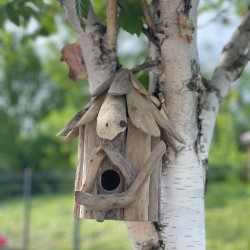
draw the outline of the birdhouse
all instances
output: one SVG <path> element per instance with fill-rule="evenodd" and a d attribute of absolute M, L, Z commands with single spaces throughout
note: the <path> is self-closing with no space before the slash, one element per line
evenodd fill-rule
<path fill-rule="evenodd" d="M 162 158 L 166 150 L 166 144 L 176 150 L 172 138 L 182 143 L 185 143 L 179 134 L 174 130 L 167 117 L 166 107 L 163 102 L 148 93 L 137 79 L 129 70 L 121 69 L 105 82 L 106 88 L 92 98 L 88 105 L 74 116 L 70 121 L 57 135 L 66 137 L 66 142 L 78 137 L 78 163 L 76 172 L 75 187 L 74 218 L 82 218 L 95 219 L 100 222 L 106 219 L 136 221 L 158 221 L 159 217 L 160 187 L 161 166 Z"/>

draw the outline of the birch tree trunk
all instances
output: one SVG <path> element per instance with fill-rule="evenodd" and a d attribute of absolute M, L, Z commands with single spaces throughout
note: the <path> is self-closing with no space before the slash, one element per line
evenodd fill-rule
<path fill-rule="evenodd" d="M 200 250 L 205 249 L 205 230 L 204 201 L 207 160 L 217 114 L 221 100 L 227 94 L 230 84 L 239 77 L 250 57 L 249 47 L 250 35 L 250 14 L 248 14 L 223 51 L 220 61 L 210 81 L 203 82 L 199 70 L 198 56 L 196 42 L 197 9 L 199 0 L 152 0 L 153 9 L 149 10 L 146 1 L 142 0 L 145 18 L 154 35 L 157 42 L 150 42 L 150 59 L 160 61 L 159 67 L 152 70 L 150 74 L 150 91 L 164 98 L 168 113 L 168 118 L 185 141 L 185 145 L 174 142 L 178 152 L 174 152 L 169 147 L 166 153 L 162 167 L 161 188 L 160 221 L 155 223 L 149 222 L 126 222 L 127 227 L 133 249 L 173 249 L 177 250 L 194 249 Z M 114 11 L 117 1 L 111 0 L 107 2 L 107 16 L 110 16 L 106 33 L 101 24 L 95 16 L 91 7 L 87 20 L 85 32 L 81 28 L 77 17 L 73 0 L 60 0 L 78 37 L 88 74 L 91 94 L 97 93 L 100 86 L 105 80 L 109 79 L 117 69 L 116 41 L 117 31 L 116 17 L 109 11 Z M 92 141 L 91 134 L 84 133 L 85 141 Z M 84 131 L 90 131 L 92 125 L 88 125 Z"/>

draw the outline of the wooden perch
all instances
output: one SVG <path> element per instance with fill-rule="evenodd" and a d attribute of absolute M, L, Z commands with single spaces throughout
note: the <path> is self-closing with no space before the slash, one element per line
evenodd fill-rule
<path fill-rule="evenodd" d="M 99 137 L 110 140 L 113 140 L 117 135 L 125 130 L 127 125 L 126 108 L 126 104 L 125 97 L 123 96 L 115 96 L 108 94 L 105 99 L 99 113 L 97 117 L 97 123 L 96 130 Z"/>
<path fill-rule="evenodd" d="M 124 95 L 130 92 L 131 85 L 129 77 L 129 70 L 125 69 L 121 69 L 123 70 L 118 71 L 113 80 L 108 91 L 109 94 L 116 95 Z"/>
<path fill-rule="evenodd" d="M 148 99 L 145 98 L 138 92 L 133 88 L 132 87 L 130 93 L 127 94 L 127 101 L 128 113 L 132 123 L 139 129 L 147 134 L 151 135 L 155 137 L 159 137 L 160 135 L 160 131 L 157 124 L 156 125 L 155 119 L 147 105 Z"/>
<path fill-rule="evenodd" d="M 97 116 L 103 103 L 104 98 L 106 97 L 106 93 L 103 93 L 102 95 L 95 97 L 90 107 L 80 120 L 76 125 L 78 127 L 82 125 L 84 125 L 93 121 Z"/>
<path fill-rule="evenodd" d="M 141 189 L 147 179 L 153 171 L 157 165 L 156 162 L 162 157 L 166 150 L 165 142 L 159 141 L 154 149 L 141 169 L 137 177 L 131 186 L 128 190 L 122 193 L 114 194 L 90 194 L 85 192 L 79 191 L 75 191 L 75 199 L 76 203 L 83 205 L 95 211 L 107 211 L 111 209 L 127 207 L 135 201 L 136 201 L 138 193 Z"/>
<path fill-rule="evenodd" d="M 92 150 L 88 166 L 88 173 L 87 173 L 85 181 L 82 187 L 81 186 L 81 191 L 86 192 L 90 192 L 92 188 L 93 184 L 96 179 L 98 172 L 100 168 L 101 163 L 105 157 L 106 156 L 102 149 L 100 148 L 102 147 L 94 147 L 93 152 Z"/>
<path fill-rule="evenodd" d="M 136 174 L 133 168 L 129 163 L 117 150 L 112 144 L 109 140 L 104 140 L 104 142 L 102 145 L 102 147 L 105 152 L 113 164 L 117 166 L 123 175 L 123 176 L 125 179 L 127 186 L 130 187 L 132 183 L 135 179 Z"/>

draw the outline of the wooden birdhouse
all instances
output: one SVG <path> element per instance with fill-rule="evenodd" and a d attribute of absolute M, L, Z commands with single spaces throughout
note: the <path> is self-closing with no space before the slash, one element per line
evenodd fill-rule
<path fill-rule="evenodd" d="M 159 217 L 160 187 L 161 165 L 162 157 L 166 150 L 165 142 L 176 151 L 176 149 L 172 143 L 172 137 L 184 144 L 182 139 L 175 131 L 168 120 L 165 105 L 155 97 L 150 95 L 136 78 L 129 70 L 121 69 L 106 83 L 107 87 L 104 91 L 93 97 L 88 105 L 73 117 L 70 122 L 57 134 L 65 136 L 67 142 L 78 136 L 78 163 L 76 172 L 74 214 L 74 218 L 91 218 L 101 221 L 105 219 L 137 221 L 158 221 Z"/>

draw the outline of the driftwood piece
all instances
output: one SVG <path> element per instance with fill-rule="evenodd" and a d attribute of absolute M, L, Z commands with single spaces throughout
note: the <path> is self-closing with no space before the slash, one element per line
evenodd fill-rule
<path fill-rule="evenodd" d="M 65 142 L 69 142 L 78 137 L 79 135 L 79 127 L 74 128 L 72 131 L 69 132 L 65 138 Z"/>
<path fill-rule="evenodd" d="M 140 171 L 137 177 L 131 186 L 128 190 L 122 193 L 114 194 L 108 194 L 104 195 L 100 194 L 91 194 L 80 191 L 75 191 L 75 201 L 79 204 L 86 206 L 96 211 L 102 210 L 103 211 L 107 211 L 114 208 L 120 208 L 129 206 L 131 203 L 135 202 L 138 196 L 138 192 L 140 192 L 145 182 L 152 172 L 156 166 L 155 162 L 162 157 L 166 149 L 164 142 L 160 141 L 156 146 L 146 161 L 143 167 Z"/>
<path fill-rule="evenodd" d="M 77 126 L 79 126 L 84 125 L 93 121 L 97 116 L 99 112 L 102 105 L 104 99 L 106 95 L 106 93 L 103 94 L 92 99 L 94 100 L 91 102 L 91 106 L 89 108 L 80 120 L 76 125 Z"/>
<path fill-rule="evenodd" d="M 131 85 L 129 77 L 129 70 L 125 69 L 122 69 L 116 74 L 112 82 L 108 91 L 109 94 L 114 95 L 124 95 L 130 92 Z"/>
<path fill-rule="evenodd" d="M 135 179 L 135 177 L 136 175 L 134 170 L 127 160 L 126 160 L 112 144 L 110 141 L 106 140 L 105 140 L 102 146 L 103 149 L 114 165 L 116 165 L 119 169 L 123 175 L 125 179 L 125 181 L 128 187 L 132 185 L 131 184 Z"/>
<path fill-rule="evenodd" d="M 156 125 L 155 119 L 150 110 L 147 104 L 148 100 L 139 93 L 133 88 L 132 87 L 130 93 L 127 94 L 127 101 L 128 113 L 131 120 L 134 125 L 140 130 L 146 133 L 155 137 L 159 137 L 160 135 L 160 131 L 157 124 Z"/>
<path fill-rule="evenodd" d="M 72 131 L 75 126 L 78 122 L 83 116 L 86 113 L 87 109 L 88 108 L 84 108 L 84 109 L 77 113 L 65 126 L 60 132 L 58 132 L 56 136 L 65 136 L 71 131 Z"/>
<path fill-rule="evenodd" d="M 147 91 L 136 77 L 130 72 L 130 80 L 132 85 L 137 91 L 146 96 L 150 95 L 149 94 L 148 91 Z"/>
<path fill-rule="evenodd" d="M 105 153 L 101 150 L 101 147 L 94 147 L 94 148 L 91 154 L 88 165 L 88 170 L 85 181 L 81 188 L 81 191 L 88 192 L 90 192 L 97 176 L 100 166 L 101 163 L 105 157 Z"/>
<path fill-rule="evenodd" d="M 105 139 L 112 140 L 120 133 L 124 131 L 125 131 L 127 125 L 126 108 L 126 104 L 125 97 L 123 96 L 115 96 L 108 94 L 105 99 L 99 113 L 97 117 L 97 125 L 96 129 L 98 136 Z"/>
<path fill-rule="evenodd" d="M 179 133 L 176 132 L 178 131 L 175 131 L 172 125 L 166 117 L 164 117 L 153 103 L 149 102 L 147 102 L 148 106 L 152 113 L 155 119 L 155 120 L 159 126 L 163 128 L 166 132 L 166 133 L 171 135 L 178 141 L 183 144 L 185 144 L 185 142 Z"/>

